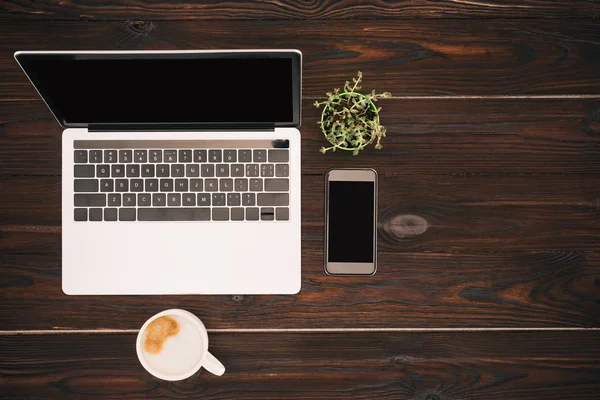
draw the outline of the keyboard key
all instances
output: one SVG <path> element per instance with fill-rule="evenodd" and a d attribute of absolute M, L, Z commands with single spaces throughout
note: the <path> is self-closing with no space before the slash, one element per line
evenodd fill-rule
<path fill-rule="evenodd" d="M 119 210 L 119 221 L 135 221 L 136 219 L 136 209 L 134 208 L 122 208 L 120 209 Z"/>
<path fill-rule="evenodd" d="M 144 189 L 144 183 L 143 179 L 131 179 L 129 183 L 130 183 L 130 191 L 135 192 L 142 192 Z"/>
<path fill-rule="evenodd" d="M 231 208 L 230 212 L 231 216 L 231 220 L 236 221 L 243 221 L 244 219 L 244 208 L 237 207 L 235 208 Z"/>
<path fill-rule="evenodd" d="M 229 165 L 225 164 L 218 164 L 216 167 L 216 176 L 219 177 L 228 177 L 229 175 Z"/>
<path fill-rule="evenodd" d="M 100 191 L 103 192 L 113 192 L 114 190 L 114 183 L 113 179 L 101 179 L 100 182 Z"/>
<path fill-rule="evenodd" d="M 137 164 L 131 164 L 127 166 L 127 172 L 126 170 L 127 176 L 128 177 L 139 177 L 140 175 L 140 166 Z"/>
<path fill-rule="evenodd" d="M 215 206 L 225 206 L 226 204 L 226 198 L 224 193 L 213 193 L 212 196 L 212 205 Z"/>
<path fill-rule="evenodd" d="M 111 166 L 111 177 L 124 177 L 125 175 L 125 166 L 122 164 L 115 164 Z"/>
<path fill-rule="evenodd" d="M 242 196 L 242 205 L 247 207 L 250 206 L 255 206 L 256 204 L 255 193 L 243 193 Z"/>
<path fill-rule="evenodd" d="M 87 221 L 87 209 L 85 208 L 75 208 L 74 211 L 74 221 Z"/>
<path fill-rule="evenodd" d="M 234 180 L 234 187 L 235 191 L 241 192 L 249 190 L 248 189 L 248 179 L 244 178 L 238 178 Z"/>
<path fill-rule="evenodd" d="M 220 179 L 220 191 L 225 192 L 229 192 L 233 191 L 233 179 L 229 178 L 224 178 Z"/>
<path fill-rule="evenodd" d="M 102 163 L 103 159 L 102 154 L 102 150 L 90 150 L 89 152 L 89 156 L 88 161 L 91 163 Z"/>
<path fill-rule="evenodd" d="M 162 161 L 162 151 L 160 150 L 149 150 L 149 159 L 151 163 L 161 163 Z"/>
<path fill-rule="evenodd" d="M 200 206 L 210 206 L 211 204 L 211 196 L 210 194 L 202 193 L 200 195 L 200 192 L 197 196 L 197 205 Z"/>
<path fill-rule="evenodd" d="M 194 150 L 193 155 L 194 153 L 194 162 L 200 163 L 204 163 L 207 162 L 207 151 L 205 150 Z"/>
<path fill-rule="evenodd" d="M 218 180 L 216 179 L 205 179 L 205 191 L 214 192 L 218 191 Z"/>
<path fill-rule="evenodd" d="M 138 220 L 141 221 L 210 221 L 211 208 L 182 208 L 143 208 L 138 210 Z"/>
<path fill-rule="evenodd" d="M 275 212 L 276 220 L 280 220 L 285 221 L 289 220 L 289 208 L 285 207 L 277 207 L 275 210 Z"/>
<path fill-rule="evenodd" d="M 287 179 L 280 179 L 274 178 L 276 179 L 265 179 L 264 182 L 264 190 L 267 192 L 277 191 L 280 192 L 289 191 L 289 180 Z"/>
<path fill-rule="evenodd" d="M 238 152 L 235 150 L 223 150 L 223 158 L 225 162 L 231 163 L 236 162 L 237 158 L 236 153 Z"/>
<path fill-rule="evenodd" d="M 126 179 L 117 179 L 116 182 L 116 186 L 115 191 L 118 192 L 125 192 L 129 191 L 129 181 Z"/>
<path fill-rule="evenodd" d="M 123 194 L 123 206 L 127 207 L 130 206 L 135 206 L 136 204 L 136 195 L 134 194 Z"/>
<path fill-rule="evenodd" d="M 108 165 L 97 165 L 96 170 L 96 176 L 99 177 L 110 177 L 110 169 Z"/>
<path fill-rule="evenodd" d="M 274 220 L 274 209 L 271 207 L 264 207 L 260 209 L 261 220 L 266 221 L 270 221 Z"/>
<path fill-rule="evenodd" d="M 289 160 L 289 150 L 285 149 L 271 149 L 269 150 L 268 151 L 268 162 L 272 163 L 277 162 L 288 162 Z"/>
<path fill-rule="evenodd" d="M 287 164 L 277 164 L 275 168 L 275 176 L 280 177 L 288 177 L 289 175 L 289 165 Z"/>
<path fill-rule="evenodd" d="M 154 193 L 152 196 L 152 205 L 156 207 L 157 206 L 166 206 L 166 194 L 160 193 Z"/>
<path fill-rule="evenodd" d="M 186 179 L 176 179 L 175 182 L 175 191 L 180 192 L 187 192 L 188 190 L 188 180 Z"/>
<path fill-rule="evenodd" d="M 213 208 L 212 211 L 212 220 L 215 221 L 228 221 L 229 219 L 229 209 L 227 208 Z"/>
<path fill-rule="evenodd" d="M 196 198 L 195 194 L 191 193 L 186 193 L 182 194 L 182 205 L 186 207 L 188 207 L 195 206 L 196 202 Z"/>
<path fill-rule="evenodd" d="M 172 165 L 171 166 L 171 177 L 184 177 L 185 175 L 185 169 L 183 164 L 174 164 Z"/>
<path fill-rule="evenodd" d="M 155 166 L 152 164 L 145 164 L 141 166 L 141 176 L 144 177 L 154 177 L 155 173 Z"/>
<path fill-rule="evenodd" d="M 75 179 L 74 182 L 74 192 L 98 192 L 99 186 L 99 181 L 96 179 Z"/>
<path fill-rule="evenodd" d="M 190 179 L 190 191 L 197 192 L 202 191 L 203 189 L 203 180 L 201 179 Z"/>
<path fill-rule="evenodd" d="M 167 200 L 168 206 L 181 206 L 181 194 L 179 193 L 172 193 L 167 195 Z"/>
<path fill-rule="evenodd" d="M 262 163 L 266 162 L 266 159 L 267 155 L 266 150 L 260 150 L 257 149 L 253 150 L 253 162 L 256 163 Z"/>
<path fill-rule="evenodd" d="M 177 150 L 164 150 L 164 162 L 169 163 L 176 163 L 177 161 Z"/>
<path fill-rule="evenodd" d="M 222 152 L 219 148 L 219 150 L 209 150 L 208 153 L 208 158 L 209 162 L 214 163 L 218 163 L 222 162 Z"/>
<path fill-rule="evenodd" d="M 121 206 L 121 194 L 117 193 L 113 193 L 108 195 L 108 205 L 117 207 Z"/>
<path fill-rule="evenodd" d="M 163 192 L 169 192 L 173 191 L 173 183 L 174 185 L 173 179 L 160 179 L 160 191 Z"/>
<path fill-rule="evenodd" d="M 158 179 L 146 179 L 145 182 L 145 191 L 148 192 L 157 192 L 158 190 L 158 186 L 159 182 Z"/>
<path fill-rule="evenodd" d="M 75 150 L 74 153 L 74 162 L 77 163 L 87 163 L 87 157 L 88 155 L 87 150 Z"/>
<path fill-rule="evenodd" d="M 261 168 L 261 177 L 273 177 L 274 175 L 274 165 L 272 164 L 262 164 L 260 170 Z"/>
<path fill-rule="evenodd" d="M 249 177 L 258 177 L 259 175 L 259 166 L 256 164 L 247 164 L 246 167 L 246 176 Z"/>
<path fill-rule="evenodd" d="M 95 172 L 96 168 L 92 165 L 74 165 L 74 177 L 88 177 L 92 178 L 95 177 Z"/>
<path fill-rule="evenodd" d="M 159 177 L 169 177 L 170 171 L 169 165 L 163 164 L 161 164 L 156 166 L 156 176 Z"/>
<path fill-rule="evenodd" d="M 259 219 L 259 209 L 254 207 L 250 207 L 252 208 L 246 208 L 246 220 L 249 221 L 258 221 Z"/>
<path fill-rule="evenodd" d="M 187 164 L 186 167 L 186 177 L 199 177 L 199 170 L 200 166 L 197 164 Z"/>
<path fill-rule="evenodd" d="M 104 211 L 104 221 L 117 221 L 117 215 L 118 213 L 116 208 L 105 208 Z"/>
<path fill-rule="evenodd" d="M 204 177 L 214 177 L 214 165 L 212 164 L 204 164 L 202 165 L 201 166 L 201 176 Z"/>
<path fill-rule="evenodd" d="M 243 177 L 244 175 L 244 166 L 241 164 L 235 164 L 231 166 L 231 176 L 234 177 Z"/>
<path fill-rule="evenodd" d="M 104 162 L 107 163 L 116 163 L 117 161 L 117 150 L 104 150 Z"/>
<path fill-rule="evenodd" d="M 260 206 L 289 206 L 289 193 L 257 193 L 257 204 Z"/>
<path fill-rule="evenodd" d="M 120 150 L 119 153 L 119 162 L 124 164 L 127 163 L 131 163 L 132 161 L 132 151 L 130 150 Z"/>
<path fill-rule="evenodd" d="M 88 218 L 89 216 L 89 221 L 102 221 L 103 209 L 101 208 L 90 208 L 89 211 Z"/>
<path fill-rule="evenodd" d="M 234 206 L 240 206 L 241 204 L 241 198 L 240 193 L 228 193 L 227 196 L 227 206 L 231 207 Z"/>
<path fill-rule="evenodd" d="M 188 163 L 193 161 L 192 158 L 192 151 L 190 150 L 179 150 L 179 162 L 184 163 Z"/>
<path fill-rule="evenodd" d="M 241 162 L 245 163 L 252 162 L 252 154 L 251 150 L 239 150 L 238 153 L 238 161 Z"/>
<path fill-rule="evenodd" d="M 250 191 L 262 191 L 263 189 L 263 180 L 261 179 L 250 179 L 249 184 Z"/>
<path fill-rule="evenodd" d="M 74 205 L 77 207 L 84 207 L 89 206 L 102 207 L 106 206 L 106 194 L 74 194 Z"/>
<path fill-rule="evenodd" d="M 138 206 L 147 207 L 151 205 L 151 194 L 145 193 L 140 193 L 137 198 L 138 204 Z"/>
<path fill-rule="evenodd" d="M 134 162 L 139 163 L 147 163 L 147 151 L 145 150 L 135 150 L 134 153 Z"/>

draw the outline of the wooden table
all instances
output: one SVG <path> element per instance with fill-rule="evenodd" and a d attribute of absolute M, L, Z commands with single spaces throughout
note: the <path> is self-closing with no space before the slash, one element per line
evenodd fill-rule
<path fill-rule="evenodd" d="M 232 399 L 331 398 L 453 400 L 462 399 L 600 399 L 600 77 L 600 12 L 599 0 L 550 1 L 522 0 L 360 2 L 356 1 L 174 2 L 16 0 L 0 2 L 0 140 L 1 212 L 0 398 L 35 398 L 197 398 Z M 298 48 L 304 53 L 302 149 L 303 226 L 302 292 L 294 296 L 110 296 L 68 297 L 61 292 L 60 183 L 61 130 L 11 56 L 16 49 L 232 49 L 236 48 Z M 374 277 L 330 277 L 323 274 L 323 173 L 330 167 L 375 167 L 380 175 L 379 270 Z M 150 315 L 174 306 L 195 312 L 210 329 L 211 350 L 229 368 L 222 378 L 203 372 L 183 382 L 171 383 L 155 380 L 140 367 L 133 348 L 137 330 Z M 311 104 L 360 71 L 364 72 L 365 90 L 391 91 L 395 97 L 381 101 L 383 123 L 389 131 L 382 151 L 369 150 L 356 157 L 340 153 L 319 154 L 324 141 L 316 123 L 319 113 Z"/>

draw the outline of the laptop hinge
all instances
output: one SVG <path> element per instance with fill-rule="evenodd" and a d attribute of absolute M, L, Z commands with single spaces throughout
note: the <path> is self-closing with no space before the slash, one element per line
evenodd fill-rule
<path fill-rule="evenodd" d="M 233 124 L 229 125 L 225 124 L 212 125 L 184 124 L 88 124 L 88 132 L 116 132 L 114 131 L 123 132 L 173 131 L 259 131 L 275 131 L 275 125 L 271 124 Z"/>

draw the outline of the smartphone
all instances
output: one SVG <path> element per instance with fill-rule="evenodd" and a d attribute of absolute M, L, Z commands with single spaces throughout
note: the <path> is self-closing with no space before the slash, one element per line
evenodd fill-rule
<path fill-rule="evenodd" d="M 377 172 L 372 169 L 331 169 L 326 172 L 325 205 L 326 220 L 325 229 L 325 270 L 328 275 L 372 275 L 376 272 L 377 202 Z"/>

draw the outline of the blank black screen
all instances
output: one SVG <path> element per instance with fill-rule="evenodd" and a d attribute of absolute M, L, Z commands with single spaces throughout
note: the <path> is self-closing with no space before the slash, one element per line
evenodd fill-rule
<path fill-rule="evenodd" d="M 374 208 L 374 182 L 363 182 L 329 181 L 329 214 L 328 243 L 328 262 L 373 262 Z"/>
<path fill-rule="evenodd" d="M 294 117 L 292 58 L 217 58 L 151 59 L 79 59 L 75 57 L 60 59 L 38 57 L 20 60 L 28 74 L 57 117 L 65 124 L 158 123 L 192 124 L 255 123 L 292 122 Z"/>

